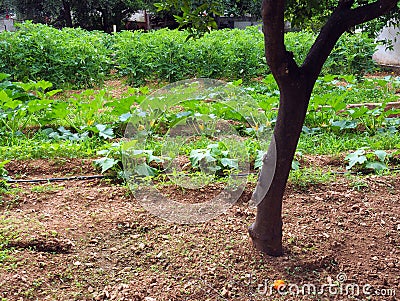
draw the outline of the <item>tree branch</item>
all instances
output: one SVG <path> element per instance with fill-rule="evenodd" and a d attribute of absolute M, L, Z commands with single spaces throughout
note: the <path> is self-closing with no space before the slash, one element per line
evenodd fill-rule
<path fill-rule="evenodd" d="M 396 7 L 396 4 L 400 1 L 396 0 L 381 0 L 351 10 L 348 21 L 349 21 L 348 27 L 352 27 L 364 23 L 386 14 Z"/>
<path fill-rule="evenodd" d="M 399 0 L 380 0 L 357 8 L 351 9 L 354 1 L 350 0 L 341 0 L 321 31 L 309 52 L 301 68 L 307 73 L 311 80 L 318 76 L 324 63 L 328 57 L 341 35 L 346 31 L 355 26 L 371 20 L 387 13 L 394 8 Z"/>
<path fill-rule="evenodd" d="M 286 50 L 284 42 L 284 19 L 285 1 L 281 0 L 277 1 L 273 0 L 263 0 L 262 9 L 263 25 L 265 45 L 265 54 L 267 61 L 272 73 L 279 84 L 279 78 L 288 74 L 291 68 L 298 68 L 291 53 Z"/>

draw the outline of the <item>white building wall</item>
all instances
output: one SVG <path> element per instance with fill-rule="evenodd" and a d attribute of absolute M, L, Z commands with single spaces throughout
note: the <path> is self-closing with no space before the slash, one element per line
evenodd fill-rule
<path fill-rule="evenodd" d="M 389 27 L 385 27 L 380 34 L 377 39 L 380 40 L 388 40 L 392 41 L 393 45 L 393 50 L 385 49 L 388 47 L 384 45 L 378 46 L 376 51 L 373 56 L 374 61 L 381 65 L 400 67 L 400 28 Z"/>

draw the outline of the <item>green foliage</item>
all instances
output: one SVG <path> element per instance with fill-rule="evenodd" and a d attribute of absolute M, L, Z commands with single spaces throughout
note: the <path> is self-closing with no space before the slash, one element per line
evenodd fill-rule
<path fill-rule="evenodd" d="M 90 32 L 80 29 L 64 28 L 62 31 L 45 25 L 25 22 L 16 33 L 6 32 L 0 33 L 0 71 L 6 73 L 11 74 L 14 80 L 22 81 L 35 80 L 35 81 L 44 80 L 56 83 L 58 87 L 68 84 L 74 87 L 86 87 L 102 81 L 109 72 L 111 65 L 111 54 L 107 47 L 110 37 L 103 33 L 97 32 Z"/>
<path fill-rule="evenodd" d="M 311 186 L 320 186 L 335 181 L 335 175 L 319 168 L 306 168 L 300 169 L 294 169 L 290 172 L 289 179 L 289 183 L 293 185 L 300 190 L 307 192 Z"/>
<path fill-rule="evenodd" d="M 262 34 L 254 28 L 250 28 L 243 31 L 239 30 L 227 30 L 213 31 L 200 39 L 185 41 L 189 33 L 182 31 L 164 29 L 148 33 L 138 32 L 123 32 L 116 35 L 116 42 L 114 46 L 116 55 L 116 65 L 121 75 L 128 76 L 129 81 L 139 85 L 148 80 L 158 80 L 172 82 L 179 80 L 196 77 L 221 78 L 229 78 L 233 79 L 242 78 L 248 79 L 266 73 L 268 69 L 264 60 Z"/>
<path fill-rule="evenodd" d="M 376 70 L 376 66 L 371 58 L 377 48 L 373 38 L 369 38 L 367 34 L 356 34 L 344 33 L 335 46 L 327 61 L 324 65 L 322 72 L 324 74 L 355 74 L 362 75 L 366 73 L 370 73 Z"/>
<path fill-rule="evenodd" d="M 188 30 L 189 34 L 187 38 L 198 38 L 204 35 L 204 33 L 211 32 L 211 29 L 216 29 L 218 28 L 217 24 L 214 19 L 214 15 L 224 15 L 219 9 L 220 7 L 220 3 L 212 1 L 200 1 L 201 3 L 194 4 L 193 1 L 187 0 L 170 0 L 154 4 L 158 11 L 169 11 L 172 9 L 179 10 L 183 13 L 180 15 L 174 15 L 175 20 L 179 23 L 179 28 L 185 28 Z"/>
<path fill-rule="evenodd" d="M 57 87 L 85 87 L 100 83 L 110 75 L 110 69 L 117 69 L 119 76 L 126 76 L 129 82 L 139 85 L 154 80 L 171 82 L 196 77 L 203 77 L 234 80 L 239 79 L 248 80 L 268 74 L 269 70 L 264 55 L 264 44 L 263 35 L 255 26 L 242 31 L 238 29 L 212 31 L 199 39 L 186 41 L 191 32 L 165 29 L 146 33 L 141 31 L 132 32 L 124 31 L 112 36 L 98 32 L 90 32 L 80 29 L 65 28 L 61 31 L 44 25 L 28 23 L 24 23 L 19 31 L 12 33 L 3 31 L 0 35 L 0 71 L 11 75 L 14 80 L 23 81 L 33 80 L 37 81 L 44 80 L 55 83 Z M 323 68 L 323 74 L 334 73 L 362 74 L 375 69 L 371 56 L 375 48 L 375 43 L 364 34 L 346 34 L 340 40 Z M 305 57 L 315 38 L 315 34 L 308 32 L 292 32 L 286 34 L 285 39 L 288 50 L 292 51 L 297 62 L 301 64 Z"/>
<path fill-rule="evenodd" d="M 7 160 L 4 160 L 6 161 L 0 161 L 0 186 L 2 185 L 1 180 L 1 178 L 6 178 L 8 174 L 7 170 L 5 169 L 5 165 L 11 161 Z"/>
<path fill-rule="evenodd" d="M 353 169 L 359 171 L 371 170 L 377 172 L 379 172 L 388 169 L 387 165 L 389 154 L 382 150 L 368 151 L 368 147 L 363 147 L 349 154 L 345 158 L 345 160 L 348 161 L 348 165 L 346 167 L 347 170 Z"/>
<path fill-rule="evenodd" d="M 51 83 L 44 81 L 25 83 L 17 83 L 8 81 L 9 75 L 0 73 L 0 135 L 7 132 L 12 136 L 20 134 L 19 128 L 23 128 L 29 124 L 33 123 L 38 124 L 47 120 L 48 115 L 51 114 L 51 106 L 54 101 L 49 98 L 61 91 L 59 90 L 46 91 L 53 86 Z"/>
<path fill-rule="evenodd" d="M 376 49 L 376 45 L 373 39 L 368 37 L 367 34 L 356 34 L 344 33 L 335 46 L 333 50 L 325 63 L 321 72 L 323 74 L 363 74 L 374 71 L 376 70 L 376 66 L 371 58 Z M 296 61 L 300 66 L 304 60 L 316 37 L 314 33 L 307 31 L 302 31 L 298 32 L 288 32 L 285 36 L 285 43 L 288 50 L 293 52 Z"/>
<path fill-rule="evenodd" d="M 140 9 L 144 9 L 149 7 L 152 1 L 132 0 L 121 0 L 117 1 L 109 0 L 100 0 L 102 1 L 88 0 L 83 1 L 75 0 L 39 0 L 35 1 L 17 0 L 7 0 L 8 6 L 16 11 L 19 19 L 30 20 L 36 23 L 42 23 L 51 24 L 60 28 L 65 26 L 72 27 L 79 27 L 91 30 L 95 29 L 99 30 L 103 30 L 111 32 L 111 26 L 115 23 L 120 29 L 123 25 L 123 20 L 131 14 Z M 1 4 L 0 6 L 0 14 L 1 12 Z"/>
<path fill-rule="evenodd" d="M 165 29 L 147 33 L 141 32 L 123 32 L 116 35 L 114 47 L 116 66 L 121 76 L 127 76 L 130 82 L 140 85 L 150 80 L 158 80 L 171 82 L 194 77 L 227 78 L 232 80 L 241 78 L 247 80 L 268 74 L 269 70 L 264 57 L 264 46 L 263 35 L 255 26 L 244 30 L 223 30 L 213 31 L 198 39 L 186 41 L 188 33 L 181 31 Z M 323 68 L 323 73 L 338 73 L 344 69 L 350 74 L 361 74 L 374 69 L 374 64 L 371 58 L 372 53 L 375 48 L 373 41 L 364 35 L 358 34 L 354 35 L 344 35 Z M 316 36 L 309 32 L 286 33 L 285 39 L 288 49 L 293 52 L 297 62 L 300 64 L 305 58 Z"/>
<path fill-rule="evenodd" d="M 231 159 L 229 156 L 229 152 L 224 144 L 220 142 L 220 143 L 209 144 L 206 149 L 193 149 L 191 152 L 189 157 L 191 162 L 192 167 L 196 169 L 201 169 L 207 173 L 232 170 L 232 169 L 237 170 L 239 169 L 237 159 Z"/>

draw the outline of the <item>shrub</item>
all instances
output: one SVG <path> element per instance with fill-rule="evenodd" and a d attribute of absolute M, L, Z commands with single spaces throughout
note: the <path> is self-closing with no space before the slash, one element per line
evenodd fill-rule
<path fill-rule="evenodd" d="M 24 81 L 31 80 L 46 80 L 52 82 L 57 86 L 64 86 L 82 87 L 100 83 L 109 75 L 111 69 L 117 69 L 119 76 L 126 76 L 129 82 L 140 86 L 148 80 L 158 80 L 170 82 L 196 77 L 203 77 L 234 80 L 240 78 L 245 80 L 269 74 L 269 69 L 265 61 L 263 35 L 255 26 L 244 30 L 234 29 L 215 30 L 196 40 L 187 40 L 188 32 L 164 29 L 146 33 L 142 31 L 129 32 L 125 31 L 112 35 L 96 31 L 90 32 L 80 29 L 67 28 L 60 30 L 40 24 L 28 23 L 21 25 L 20 30 L 14 33 L 8 32 L 0 32 L 0 72 L 11 74 L 14 80 Z M 371 57 L 376 47 L 373 40 L 362 34 L 345 34 L 339 41 L 321 72 L 336 74 L 344 73 L 357 74 L 373 71 L 375 67 Z M 287 32 L 285 39 L 288 50 L 293 52 L 296 60 L 300 65 L 316 37 L 312 32 Z"/>
<path fill-rule="evenodd" d="M 140 84 L 147 80 L 157 79 L 171 82 L 193 77 L 227 78 L 232 79 L 243 78 L 248 79 L 268 72 L 263 53 L 263 45 L 262 34 L 255 28 L 249 28 L 245 30 L 222 30 L 214 31 L 197 40 L 186 40 L 188 33 L 183 31 L 164 29 L 147 33 L 141 32 L 123 32 L 116 35 L 115 39 L 114 50 L 116 57 L 116 66 L 121 75 L 127 76 L 130 81 Z"/>
<path fill-rule="evenodd" d="M 75 87 L 91 86 L 94 83 L 101 82 L 110 69 L 110 52 L 106 45 L 109 38 L 106 33 L 94 32 L 90 32 L 80 29 L 65 28 L 60 30 L 41 24 L 33 24 L 28 22 L 21 25 L 19 30 L 13 33 L 9 32 L 2 32 L 0 35 L 0 71 L 11 74 L 14 80 L 22 81 L 33 80 L 46 80 L 55 83 L 58 87 L 67 83 Z"/>
<path fill-rule="evenodd" d="M 376 70 L 376 66 L 372 59 L 372 56 L 376 49 L 376 45 L 373 39 L 369 38 L 366 34 L 359 33 L 355 34 L 345 33 L 341 37 L 328 58 L 323 67 L 322 72 L 323 75 L 330 74 L 354 74 L 361 75 Z M 303 62 L 308 52 L 316 38 L 316 35 L 310 32 L 290 32 L 285 35 L 285 40 L 288 49 L 294 53 L 296 62 L 300 64 Z"/>

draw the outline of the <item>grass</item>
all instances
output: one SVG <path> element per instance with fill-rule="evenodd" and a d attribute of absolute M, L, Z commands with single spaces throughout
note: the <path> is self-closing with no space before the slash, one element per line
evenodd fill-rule
<path fill-rule="evenodd" d="M 10 159 L 16 159 L 21 160 L 43 158 L 88 158 L 97 156 L 97 151 L 108 147 L 109 143 L 102 140 L 97 137 L 93 137 L 83 141 L 78 142 L 70 141 L 52 141 L 45 138 L 40 134 L 38 134 L 31 138 L 24 137 L 8 139 L 4 138 L 0 140 L 0 161 Z"/>
<path fill-rule="evenodd" d="M 332 133 L 323 133 L 316 135 L 310 135 L 302 134 L 300 138 L 297 150 L 305 154 L 320 155 L 335 155 L 353 150 L 356 150 L 362 147 L 369 147 L 375 150 L 387 150 L 400 148 L 400 133 L 389 134 L 389 133 L 370 136 L 366 133 L 361 134 L 359 133 L 348 133 L 344 135 L 339 135 Z"/>
<path fill-rule="evenodd" d="M 293 185 L 297 188 L 303 191 L 307 191 L 311 186 L 317 186 L 335 182 L 336 178 L 337 177 L 335 173 L 326 172 L 326 171 L 318 167 L 305 167 L 297 170 L 292 170 L 289 176 L 289 183 Z"/>

